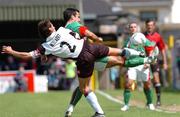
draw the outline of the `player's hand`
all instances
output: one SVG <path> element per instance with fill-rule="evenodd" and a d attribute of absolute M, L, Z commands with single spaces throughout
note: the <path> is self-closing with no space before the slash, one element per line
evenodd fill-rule
<path fill-rule="evenodd" d="M 99 38 L 99 42 L 103 42 L 103 38 L 99 37 L 98 40 Z"/>
<path fill-rule="evenodd" d="M 48 57 L 45 55 L 41 55 L 41 62 L 46 63 L 48 61 Z"/>
<path fill-rule="evenodd" d="M 95 42 L 96 43 L 102 43 L 103 41 L 104 40 L 100 37 L 99 36 Z"/>
<path fill-rule="evenodd" d="M 164 70 L 167 70 L 168 68 L 168 67 L 167 63 L 164 63 L 163 66 Z"/>
<path fill-rule="evenodd" d="M 2 52 L 0 53 L 5 53 L 9 54 L 12 53 L 13 50 L 11 46 L 3 46 L 2 48 Z"/>
<path fill-rule="evenodd" d="M 144 67 L 142 68 L 146 69 L 150 67 L 150 64 L 144 64 Z"/>

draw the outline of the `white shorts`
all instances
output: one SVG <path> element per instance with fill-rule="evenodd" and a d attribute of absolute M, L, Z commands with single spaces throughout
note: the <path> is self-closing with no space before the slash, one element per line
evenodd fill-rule
<path fill-rule="evenodd" d="M 150 74 L 150 68 L 146 68 L 145 70 L 144 65 L 139 65 L 139 66 L 128 68 L 127 74 L 128 78 L 132 80 L 145 81 L 145 82 L 150 80 L 151 79 Z"/>
<path fill-rule="evenodd" d="M 106 69 L 107 63 L 103 62 L 95 62 L 94 69 L 98 71 L 104 71 Z"/>

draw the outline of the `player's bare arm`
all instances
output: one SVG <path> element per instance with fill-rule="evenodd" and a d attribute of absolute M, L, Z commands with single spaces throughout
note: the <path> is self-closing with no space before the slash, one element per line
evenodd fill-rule
<path fill-rule="evenodd" d="M 165 49 L 164 49 L 160 52 L 162 52 L 163 60 L 163 67 L 166 71 L 168 67 L 166 54 Z"/>
<path fill-rule="evenodd" d="M 9 54 L 13 56 L 21 59 L 28 60 L 32 59 L 32 57 L 30 53 L 26 52 L 21 52 L 13 50 L 11 46 L 3 46 L 2 49 L 2 53 L 4 53 Z"/>
<path fill-rule="evenodd" d="M 101 42 L 104 40 L 100 37 L 99 37 L 92 32 L 88 30 L 86 30 L 85 33 L 86 36 L 92 40 L 96 42 L 102 43 Z"/>

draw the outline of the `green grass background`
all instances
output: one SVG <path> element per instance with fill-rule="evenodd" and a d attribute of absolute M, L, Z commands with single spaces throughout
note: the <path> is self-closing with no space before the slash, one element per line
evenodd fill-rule
<path fill-rule="evenodd" d="M 34 94 L 36 93 L 14 93 L 0 94 L 0 117 L 63 117 L 65 109 L 66 109 L 71 96 L 71 92 L 69 91 L 58 91 L 56 92 L 40 93 Z M 180 112 L 173 113 L 169 113 L 161 112 L 151 111 L 145 108 L 138 108 L 134 106 L 131 107 L 129 111 L 125 112 L 119 111 L 122 106 L 122 105 L 111 101 L 102 96 L 97 93 L 96 93 L 99 101 L 106 115 L 106 117 L 180 117 Z M 91 107 L 87 103 L 85 98 L 83 97 L 76 107 L 73 114 L 73 117 L 92 117 L 90 116 L 94 114 L 94 112 Z M 180 106 L 180 92 L 178 91 L 163 91 L 162 96 L 162 101 L 163 105 L 174 105 Z M 132 100 L 139 100 L 144 101 L 144 105 L 145 103 L 145 98 L 143 92 L 135 91 L 132 94 Z M 108 91 L 103 91 L 114 97 L 121 96 L 122 96 L 123 92 L 123 90 L 106 90 Z M 155 99 L 155 94 L 154 96 L 154 101 Z"/>

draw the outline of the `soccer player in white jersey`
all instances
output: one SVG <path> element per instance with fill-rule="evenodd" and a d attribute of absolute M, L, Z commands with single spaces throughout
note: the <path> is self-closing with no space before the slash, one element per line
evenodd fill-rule
<path fill-rule="evenodd" d="M 129 108 L 129 102 L 131 94 L 132 88 L 133 88 L 132 86 L 135 80 L 138 80 L 143 81 L 144 85 L 144 91 L 147 101 L 147 105 L 150 110 L 154 110 L 155 109 L 153 104 L 152 101 L 151 81 L 150 74 L 150 65 L 148 64 L 144 64 L 146 65 L 141 65 L 134 67 L 129 67 L 127 73 L 127 77 L 125 82 L 124 99 L 124 106 L 120 109 L 123 111 L 127 111 Z M 151 42 L 147 39 L 145 37 L 142 33 L 138 32 L 138 30 L 137 23 L 133 22 L 129 24 L 130 37 L 128 39 L 126 47 L 131 48 L 132 48 L 138 51 L 142 51 L 147 53 L 147 55 L 149 55 L 153 54 L 153 51 L 155 47 L 155 43 L 153 42 Z"/>
<path fill-rule="evenodd" d="M 78 34 L 71 31 L 71 30 L 61 27 L 56 31 L 54 26 L 53 25 L 50 21 L 51 20 L 43 20 L 38 23 L 38 29 L 40 36 L 44 39 L 46 39 L 46 41 L 40 45 L 37 49 L 30 52 L 22 52 L 14 50 L 9 46 L 3 46 L 2 51 L 2 53 L 6 53 L 14 56 L 21 59 L 28 60 L 48 55 L 53 55 L 57 57 L 64 58 L 70 58 L 74 60 L 76 60 L 78 79 L 79 79 L 79 86 L 80 90 L 83 94 L 87 100 L 87 102 L 91 105 L 95 112 L 96 113 L 92 116 L 95 117 L 105 117 L 104 113 L 101 107 L 98 102 L 96 95 L 90 90 L 89 85 L 90 78 L 92 74 L 94 67 L 94 62 L 98 59 L 107 56 L 120 56 L 124 51 L 121 49 L 113 48 L 98 44 L 90 44 L 85 41 L 86 40 L 80 39 L 80 38 Z M 131 55 L 130 51 L 128 53 Z"/>
<path fill-rule="evenodd" d="M 99 37 L 91 31 L 85 26 L 80 23 L 80 13 L 78 9 L 72 8 L 68 8 L 63 12 L 64 20 L 66 23 L 65 28 L 72 30 L 74 32 L 78 33 L 82 39 L 87 39 L 87 38 L 96 43 L 101 43 L 103 39 Z M 95 70 L 102 71 L 106 68 L 112 67 L 113 66 L 118 65 L 126 67 L 131 67 L 144 64 L 145 63 L 147 63 L 147 61 L 152 62 L 149 60 L 151 60 L 150 58 L 146 59 L 148 58 L 139 57 L 128 59 L 124 59 L 124 57 L 120 56 L 108 56 L 101 58 L 95 61 Z M 70 102 L 67 109 L 65 113 L 65 117 L 71 117 L 72 115 L 72 113 L 76 105 L 81 98 L 82 97 L 82 93 L 80 91 L 78 86 L 73 92 Z M 138 53 L 137 51 L 131 49 L 130 51 L 133 51 L 133 53 Z M 142 52 L 138 52 L 140 53 Z"/>

